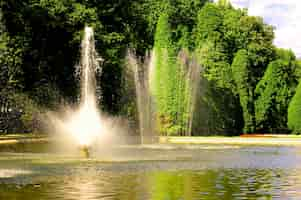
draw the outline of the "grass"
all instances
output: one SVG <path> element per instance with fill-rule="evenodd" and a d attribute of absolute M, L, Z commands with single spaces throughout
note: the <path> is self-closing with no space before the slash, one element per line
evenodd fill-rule
<path fill-rule="evenodd" d="M 266 146 L 268 145 L 273 146 L 301 146 L 301 136 L 297 135 L 276 135 L 270 134 L 268 135 L 254 135 L 253 137 L 250 135 L 246 137 L 244 136 L 227 137 L 225 136 L 211 136 L 207 137 L 203 136 L 189 137 L 159 137 L 159 143 L 164 144 L 199 144 L 222 145 L 243 145 Z"/>

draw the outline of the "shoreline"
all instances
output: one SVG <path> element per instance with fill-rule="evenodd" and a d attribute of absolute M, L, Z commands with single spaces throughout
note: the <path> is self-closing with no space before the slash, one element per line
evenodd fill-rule
<path fill-rule="evenodd" d="M 253 137 L 249 135 L 247 136 L 236 136 L 232 137 L 216 136 L 191 136 L 193 137 L 183 136 L 180 137 L 176 136 L 171 137 L 169 136 L 159 136 L 159 144 L 188 144 L 195 145 L 199 144 L 214 145 L 239 145 L 262 146 L 301 146 L 301 136 L 293 135 L 276 135 L 270 134 L 268 135 L 254 135 Z"/>
<path fill-rule="evenodd" d="M 45 135 L 31 134 L 8 134 L 6 135 L 0 135 L 0 146 L 3 145 L 13 145 L 22 144 L 39 143 L 47 143 L 51 141 L 52 140 L 49 136 Z"/>
<path fill-rule="evenodd" d="M 231 137 L 227 136 L 161 136 L 157 137 L 157 144 L 168 144 L 199 145 L 235 145 L 268 146 L 301 146 L 301 136 L 297 135 L 287 135 L 265 134 L 257 134 L 253 135 L 244 135 Z M 50 136 L 46 135 L 30 134 L 13 134 L 11 135 L 0 135 L 0 146 L 26 144 L 49 143 L 55 139 Z"/>

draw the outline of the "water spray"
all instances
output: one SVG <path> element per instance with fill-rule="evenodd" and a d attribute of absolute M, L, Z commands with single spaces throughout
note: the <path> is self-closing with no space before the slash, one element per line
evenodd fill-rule
<path fill-rule="evenodd" d="M 87 145 L 82 145 L 81 147 L 80 145 L 80 149 L 81 155 L 85 158 L 90 158 L 90 147 Z"/>
<path fill-rule="evenodd" d="M 85 27 L 84 33 L 85 32 L 81 45 L 81 57 L 80 62 L 78 66 L 77 72 L 80 77 L 81 92 L 80 95 L 80 103 L 78 108 L 70 111 L 67 116 L 63 120 L 57 119 L 55 120 L 60 122 L 60 128 L 62 132 L 70 134 L 74 138 L 78 145 L 77 147 L 81 155 L 82 155 L 86 158 L 90 158 L 91 144 L 99 138 L 100 134 L 104 133 L 103 126 L 103 122 L 97 105 L 96 90 L 96 74 L 101 72 L 101 68 L 99 62 L 103 62 L 102 58 L 98 56 L 95 48 L 94 33 L 92 27 Z"/>

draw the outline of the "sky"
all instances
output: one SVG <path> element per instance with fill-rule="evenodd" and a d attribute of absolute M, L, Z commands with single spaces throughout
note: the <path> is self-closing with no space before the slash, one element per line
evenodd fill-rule
<path fill-rule="evenodd" d="M 296 53 L 297 57 L 301 57 L 301 0 L 230 0 L 233 6 L 239 8 L 248 8 L 249 15 L 262 16 L 265 22 L 272 25 L 276 27 L 275 32 L 275 45 L 282 48 L 291 49 Z"/>

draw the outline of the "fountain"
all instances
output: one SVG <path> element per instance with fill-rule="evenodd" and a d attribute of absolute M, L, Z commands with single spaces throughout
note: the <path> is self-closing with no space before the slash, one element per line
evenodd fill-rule
<path fill-rule="evenodd" d="M 81 45 L 81 55 L 80 62 L 77 69 L 77 73 L 80 77 L 80 83 L 81 89 L 79 107 L 71 109 L 64 108 L 65 117 L 59 117 L 56 115 L 50 115 L 54 126 L 64 135 L 70 136 L 75 143 L 80 146 L 80 150 L 85 157 L 89 157 L 91 146 L 100 141 L 104 141 L 104 134 L 108 133 L 110 128 L 110 135 L 112 135 L 112 127 L 108 128 L 108 123 L 100 113 L 97 107 L 96 88 L 96 72 L 102 71 L 98 62 L 102 60 L 97 55 L 95 45 L 93 29 L 85 26 L 84 35 Z M 155 132 L 158 131 L 158 124 L 161 123 L 161 113 L 159 113 L 158 102 L 160 98 L 155 91 L 154 93 L 153 87 L 158 85 L 157 80 L 163 81 L 168 85 L 172 74 L 167 74 L 168 77 L 158 77 L 165 74 L 157 74 L 157 59 L 161 58 L 155 55 L 155 50 L 143 58 L 138 58 L 130 49 L 127 56 L 128 66 L 130 70 L 131 78 L 135 81 L 136 100 L 138 111 L 139 128 L 141 144 L 155 143 Z M 184 50 L 179 52 L 178 56 L 173 68 L 176 70 L 176 76 L 171 78 L 176 79 L 176 84 L 172 85 L 173 89 L 169 88 L 164 88 L 160 91 L 165 95 L 173 97 L 173 101 L 176 105 L 176 117 L 173 121 L 172 128 L 176 127 L 178 132 L 182 135 L 191 135 L 193 118 L 197 94 L 199 90 L 199 80 L 200 68 L 192 57 Z M 119 139 L 121 134 L 118 134 Z"/>
<path fill-rule="evenodd" d="M 104 131 L 102 124 L 102 120 L 99 112 L 97 108 L 96 93 L 96 80 L 95 75 L 97 71 L 100 71 L 99 61 L 102 59 L 98 57 L 95 49 L 95 45 L 93 29 L 90 27 L 85 27 L 84 32 L 84 37 L 81 44 L 81 56 L 80 63 L 78 67 L 77 71 L 80 76 L 81 87 L 80 100 L 79 108 L 70 110 L 67 115 L 62 119 L 56 116 L 51 116 L 53 123 L 60 132 L 71 135 L 76 141 L 79 145 L 82 153 L 85 157 L 90 157 L 90 147 L 92 143 L 96 141 Z"/>
<path fill-rule="evenodd" d="M 82 41 L 81 48 L 81 58 L 79 68 L 78 70 L 80 75 L 81 85 L 81 99 L 79 111 L 66 123 L 66 127 L 69 133 L 73 134 L 78 140 L 79 144 L 83 146 L 82 150 L 87 151 L 93 140 L 98 137 L 102 130 L 100 116 L 97 109 L 96 102 L 95 89 L 96 87 L 95 72 L 100 69 L 97 54 L 95 48 L 94 33 L 92 27 L 85 27 L 85 32 L 84 37 Z M 87 156 L 90 153 L 86 153 Z"/>
<path fill-rule="evenodd" d="M 139 128 L 141 143 L 142 144 L 152 143 L 154 139 L 154 114 L 152 98 L 150 92 L 150 87 L 149 76 L 152 69 L 154 56 L 152 53 L 145 56 L 144 61 L 143 62 L 137 58 L 132 50 L 128 50 L 127 57 L 128 65 L 130 73 L 133 77 L 135 85 L 136 98 L 136 102 L 138 110 L 138 114 Z"/>
<path fill-rule="evenodd" d="M 150 143 L 154 142 L 155 132 L 161 132 L 163 121 L 169 121 L 167 120 L 162 120 L 162 116 L 168 116 L 171 109 L 170 102 L 171 102 L 177 106 L 173 109 L 176 114 L 173 119 L 168 120 L 173 122 L 170 126 L 178 127 L 177 133 L 184 136 L 191 136 L 192 133 L 196 101 L 199 96 L 200 86 L 200 74 L 202 68 L 198 65 L 197 60 L 194 55 L 190 55 L 187 50 L 180 50 L 172 65 L 168 66 L 168 59 L 174 59 L 169 57 L 167 55 L 159 57 L 154 49 L 151 54 L 147 54 L 143 59 L 137 57 L 133 52 L 133 50 L 129 50 L 127 54 L 127 66 L 132 74 L 132 79 L 134 79 L 138 112 L 139 127 L 141 139 L 141 143 Z M 160 72 L 158 61 L 161 57 L 164 64 Z M 163 106 L 161 104 L 162 100 L 168 99 Z M 168 67 L 172 67 L 174 71 L 168 71 Z M 161 107 L 166 107 L 162 113 Z M 166 85 L 172 85 L 169 89 Z M 170 82 L 174 80 L 174 84 Z M 167 107 L 169 110 L 165 111 Z"/>

